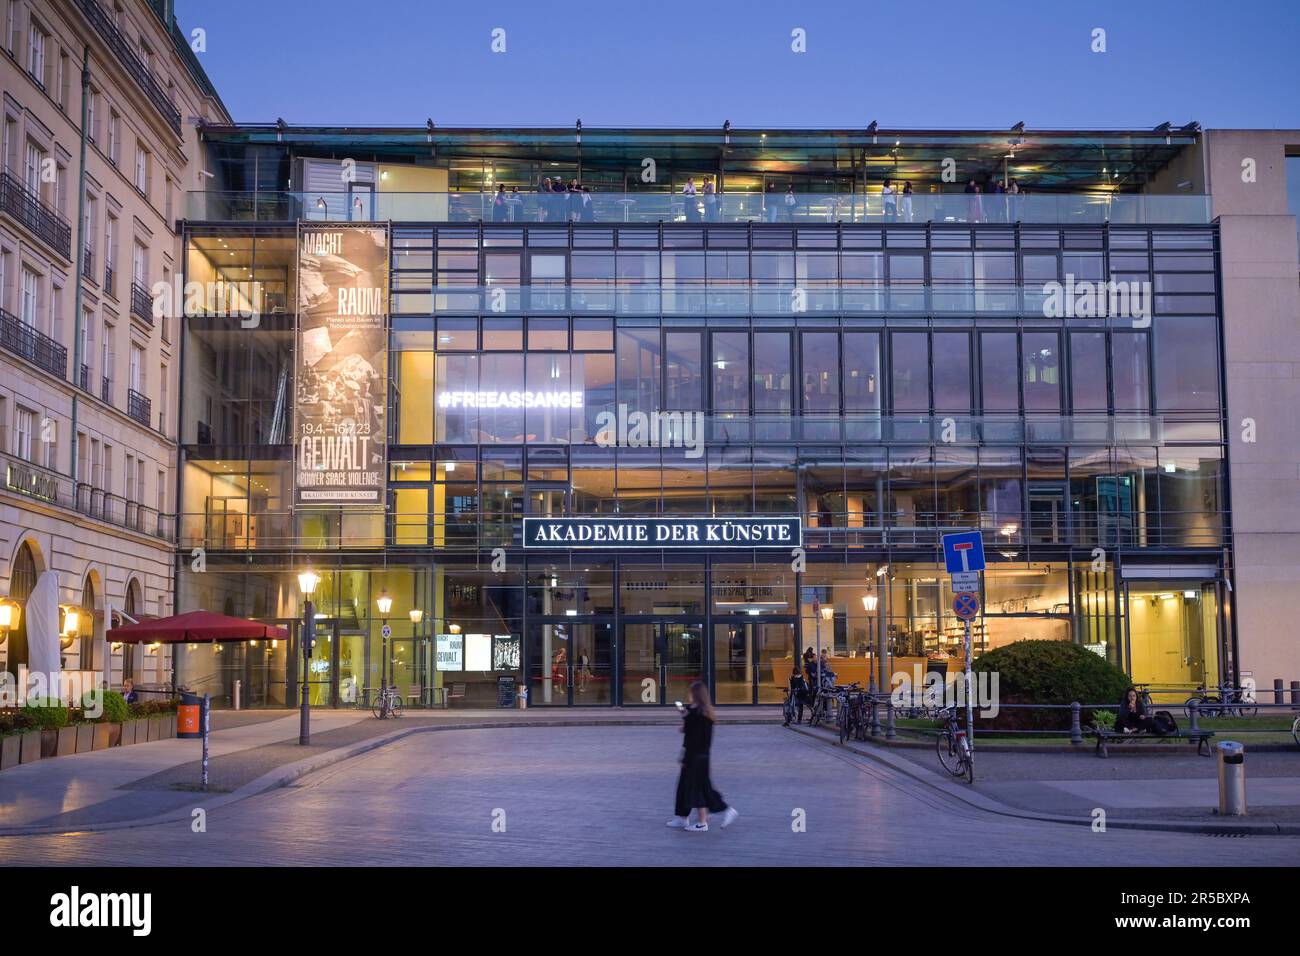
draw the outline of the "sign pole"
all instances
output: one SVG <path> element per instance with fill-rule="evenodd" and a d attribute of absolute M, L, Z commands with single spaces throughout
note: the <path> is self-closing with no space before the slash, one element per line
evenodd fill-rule
<path fill-rule="evenodd" d="M 972 645 L 971 624 L 970 620 L 965 620 L 965 698 L 967 725 L 967 740 L 972 755 L 974 750 L 972 686 Z"/>
<path fill-rule="evenodd" d="M 209 731 L 210 695 L 205 693 L 203 701 L 202 710 L 202 790 L 206 792 L 209 786 Z"/>

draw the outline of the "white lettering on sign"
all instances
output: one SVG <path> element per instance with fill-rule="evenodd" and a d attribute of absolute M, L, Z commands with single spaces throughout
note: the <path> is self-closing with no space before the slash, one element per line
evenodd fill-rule
<path fill-rule="evenodd" d="M 552 391 L 544 392 L 522 391 L 481 391 L 450 391 L 439 393 L 437 403 L 443 408 L 583 408 L 584 391 Z"/>
<path fill-rule="evenodd" d="M 316 256 L 333 255 L 343 255 L 343 232 L 315 232 L 303 233 L 303 254 Z"/>

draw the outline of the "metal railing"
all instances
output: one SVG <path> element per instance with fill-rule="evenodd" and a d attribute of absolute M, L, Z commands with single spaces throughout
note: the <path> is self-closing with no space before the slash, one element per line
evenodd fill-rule
<path fill-rule="evenodd" d="M 828 223 L 891 224 L 895 223 L 1204 224 L 1211 221 L 1210 197 L 1203 195 L 1167 195 L 1110 193 L 1025 195 L 944 193 L 915 194 L 890 204 L 879 194 L 731 193 L 689 196 L 670 192 L 510 193 L 498 204 L 494 193 L 444 192 L 381 192 L 355 188 L 351 191 L 189 191 L 187 219 L 202 222 L 243 221 L 350 221 L 555 223 L 592 222 L 609 224 L 678 222 L 823 224 Z"/>
<path fill-rule="evenodd" d="M 131 314 L 148 325 L 153 326 L 152 306 L 153 302 L 149 289 L 133 280 L 131 284 L 131 301 L 130 308 Z"/>
<path fill-rule="evenodd" d="M 130 418 L 147 427 L 152 427 L 151 402 L 149 398 L 133 389 L 128 388 L 127 395 L 127 413 Z"/>
<path fill-rule="evenodd" d="M 14 218 L 35 235 L 50 248 L 65 259 L 71 259 L 71 226 L 67 220 L 26 187 L 17 177 L 6 171 L 0 174 L 0 211 Z"/>
<path fill-rule="evenodd" d="M 175 514 L 163 514 L 154 509 L 74 479 L 60 472 L 38 465 L 0 450 L 0 490 L 60 507 L 85 516 L 169 542 L 175 538 L 176 518 Z"/>
<path fill-rule="evenodd" d="M 101 379 L 100 397 L 102 401 L 108 404 L 112 404 L 112 387 L 111 379 L 104 375 Z"/>
<path fill-rule="evenodd" d="M 83 247 L 83 260 L 82 274 L 94 281 L 96 274 L 94 270 L 94 254 L 90 247 Z"/>
<path fill-rule="evenodd" d="M 171 102 L 162 86 L 139 57 L 127 39 L 117 28 L 111 16 L 94 0 L 79 0 L 79 5 L 87 19 L 94 27 L 147 97 L 179 137 L 181 133 L 181 112 Z"/>
<path fill-rule="evenodd" d="M 88 365 L 82 363 L 80 370 L 78 384 L 81 389 L 88 392 L 90 389 L 90 369 Z"/>
<path fill-rule="evenodd" d="M 810 511 L 803 514 L 803 547 L 814 550 L 939 551 L 943 534 L 977 528 L 983 531 L 988 549 L 1009 560 L 1045 559 L 1067 547 L 1120 549 L 1219 549 L 1225 540 L 1226 512 L 1068 513 L 1052 520 L 1023 512 L 927 511 L 887 513 Z M 249 513 L 185 513 L 181 515 L 181 546 L 236 551 L 296 549 L 338 550 L 411 547 L 467 552 L 522 546 L 522 514 L 511 511 L 385 512 L 381 505 L 370 513 L 317 507 L 309 511 L 268 510 Z M 713 513 L 672 510 L 670 500 L 662 510 L 656 497 L 647 501 L 627 500 L 621 513 L 609 501 L 601 511 L 557 513 L 551 517 L 724 517 L 753 511 L 748 505 L 738 510 L 724 500 Z M 795 487 L 784 490 L 792 504 L 780 514 L 794 512 Z M 774 515 L 776 509 L 759 510 Z"/>
<path fill-rule="evenodd" d="M 114 270 L 111 265 L 106 264 L 104 272 L 104 290 L 106 294 L 115 295 Z"/>
<path fill-rule="evenodd" d="M 0 309 L 0 347 L 27 360 L 39 368 L 62 379 L 67 377 L 67 350 L 63 345 L 24 323 L 7 311 Z"/>

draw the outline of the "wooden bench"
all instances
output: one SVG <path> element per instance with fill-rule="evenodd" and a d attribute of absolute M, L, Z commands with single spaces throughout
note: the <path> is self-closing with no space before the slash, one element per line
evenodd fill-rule
<path fill-rule="evenodd" d="M 1181 731 L 1163 735 L 1142 731 L 1136 731 L 1132 733 L 1124 733 L 1090 727 L 1088 731 L 1095 736 L 1097 741 L 1095 751 L 1096 756 L 1100 758 L 1108 757 L 1108 744 L 1113 743 L 1138 743 L 1183 740 L 1196 743 L 1198 755 L 1208 757 L 1212 755 L 1209 744 L 1211 738 L 1215 736 L 1215 732 L 1202 730 L 1192 731 Z"/>

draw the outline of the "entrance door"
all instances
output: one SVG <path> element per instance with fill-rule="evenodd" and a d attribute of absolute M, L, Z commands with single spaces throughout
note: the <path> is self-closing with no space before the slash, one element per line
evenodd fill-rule
<path fill-rule="evenodd" d="M 786 687 L 796 658 L 795 623 L 757 620 L 752 617 L 714 622 L 714 698 L 720 704 L 780 703 L 783 699 L 782 689 Z"/>
<path fill-rule="evenodd" d="M 1028 498 L 1029 509 L 1026 541 L 1030 544 L 1062 544 L 1068 540 L 1068 493 L 1065 487 L 1052 483 L 1030 483 Z"/>
<path fill-rule="evenodd" d="M 603 622 L 582 622 L 566 619 L 552 623 L 533 623 L 529 625 L 527 654 L 528 665 L 529 705 L 608 705 L 613 703 L 613 624 Z"/>
<path fill-rule="evenodd" d="M 1199 685 L 1214 686 L 1219 683 L 1219 653 L 1218 600 L 1215 582 L 1169 579 L 1162 581 L 1129 581 L 1124 583 L 1130 659 L 1129 674 L 1135 682 L 1178 691 L 1171 699 L 1183 699 Z"/>
<path fill-rule="evenodd" d="M 625 622 L 621 646 L 621 703 L 626 706 L 641 705 L 660 705 L 686 699 L 687 689 L 692 681 L 705 679 L 703 652 L 704 626 L 702 622 Z"/>

